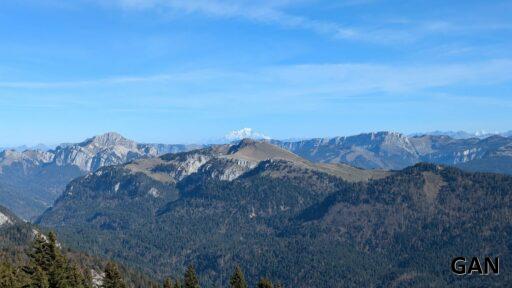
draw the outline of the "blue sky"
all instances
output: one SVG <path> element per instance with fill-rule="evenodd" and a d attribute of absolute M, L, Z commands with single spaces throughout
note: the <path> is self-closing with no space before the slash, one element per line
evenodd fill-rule
<path fill-rule="evenodd" d="M 116 131 L 140 142 L 197 142 L 220 137 L 232 130 L 249 127 L 275 138 L 349 135 L 369 131 L 392 130 L 406 133 L 437 130 L 498 131 L 512 130 L 512 1 L 405 1 L 349 0 L 345 1 L 291 0 L 232 1 L 224 0 L 111 0 L 4 0 L 0 8 L 0 146 L 42 143 L 74 142 L 107 131 Z"/>

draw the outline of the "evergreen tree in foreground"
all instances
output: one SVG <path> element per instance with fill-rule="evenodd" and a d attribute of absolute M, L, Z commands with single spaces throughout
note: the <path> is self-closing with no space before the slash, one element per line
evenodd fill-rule
<path fill-rule="evenodd" d="M 0 266 L 0 287 L 18 287 L 20 286 L 20 282 L 17 276 L 18 276 L 15 267 L 14 267 L 9 263 L 1 263 Z"/>
<path fill-rule="evenodd" d="M 91 287 L 92 283 L 86 281 L 86 279 L 76 266 L 73 264 L 62 254 L 58 245 L 56 236 L 52 231 L 46 237 L 41 234 L 37 234 L 32 244 L 30 252 L 28 253 L 29 263 L 22 270 L 27 277 L 23 281 L 23 277 L 19 274 L 20 287 L 61 288 L 66 288 L 71 287 L 78 288 Z"/>
<path fill-rule="evenodd" d="M 22 261 L 26 263 L 15 266 L 7 262 L 0 264 L 0 288 L 92 288 L 92 280 L 83 273 L 78 266 L 71 262 L 61 251 L 54 233 L 49 233 L 47 237 L 39 233 L 35 237 L 27 253 L 27 261 Z"/>
<path fill-rule="evenodd" d="M 126 288 L 126 285 L 123 280 L 116 264 L 112 262 L 108 262 L 106 266 L 104 271 L 105 275 L 103 281 L 102 288 Z"/>
<path fill-rule="evenodd" d="M 50 286 L 49 281 L 47 275 L 41 268 L 37 266 L 35 269 L 34 274 L 30 278 L 29 287 L 38 288 L 49 288 Z"/>
<path fill-rule="evenodd" d="M 50 261 L 50 266 L 47 272 L 49 276 L 49 281 L 50 287 L 78 287 L 81 283 L 81 279 L 74 279 L 76 275 L 71 275 L 70 270 L 69 263 L 67 263 L 67 259 L 61 254 L 60 250 L 57 246 L 57 242 L 56 235 L 51 231 L 48 236 L 48 241 L 46 242 L 48 255 L 47 256 Z M 78 280 L 78 282 L 74 281 Z"/>
<path fill-rule="evenodd" d="M 164 288 L 174 288 L 174 286 L 173 282 L 171 278 L 167 278 L 164 280 L 163 287 Z"/>
<path fill-rule="evenodd" d="M 264 278 L 260 279 L 260 280 L 257 285 L 257 288 L 273 288 L 273 284 L 272 283 L 269 279 L 265 278 Z"/>
<path fill-rule="evenodd" d="M 233 288 L 248 288 L 248 286 L 245 280 L 245 278 L 241 269 L 239 266 L 236 266 L 234 273 L 231 278 L 230 281 L 230 286 Z"/>
<path fill-rule="evenodd" d="M 187 269 L 185 273 L 184 282 L 184 288 L 200 288 L 199 282 L 194 268 L 191 264 Z"/>
<path fill-rule="evenodd" d="M 93 288 L 91 271 L 72 262 L 62 252 L 56 238 L 55 234 L 50 232 L 47 237 L 38 233 L 35 237 L 27 254 L 27 258 L 20 265 L 13 265 L 8 262 L 0 261 L 0 288 Z M 117 266 L 114 262 L 108 262 L 105 267 L 102 288 L 126 288 L 127 286 Z M 163 285 L 164 288 L 200 288 L 199 281 L 193 266 L 192 265 L 187 268 L 183 281 L 176 279 L 174 283 L 172 278 L 165 278 Z M 238 265 L 230 279 L 230 287 L 235 288 L 248 288 L 247 282 L 240 267 Z M 281 284 L 273 286 L 268 279 L 262 278 L 258 283 L 257 288 L 282 288 Z M 159 287 L 156 283 L 149 281 L 138 287 Z"/>

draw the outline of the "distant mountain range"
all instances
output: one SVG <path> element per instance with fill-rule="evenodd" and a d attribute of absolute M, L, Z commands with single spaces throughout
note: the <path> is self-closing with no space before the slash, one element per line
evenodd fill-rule
<path fill-rule="evenodd" d="M 67 184 L 73 179 L 108 165 L 116 165 L 144 157 L 154 157 L 161 154 L 185 151 L 198 147 L 193 145 L 140 144 L 127 139 L 116 133 L 107 133 L 102 135 L 93 137 L 77 144 L 65 144 L 48 151 L 34 150 L 17 151 L 13 150 L 5 150 L 0 153 L 0 189 L 4 192 L 0 193 L 0 204 L 4 205 L 25 219 L 31 219 L 39 214 L 52 205 L 53 201 L 61 194 Z"/>
<path fill-rule="evenodd" d="M 505 137 L 509 137 L 512 136 L 512 131 L 504 132 L 493 132 L 495 133 L 482 131 L 477 132 L 455 131 L 431 131 L 433 132 L 419 133 L 414 133 L 409 136 L 420 136 L 424 135 L 441 136 L 448 136 L 455 139 L 460 139 L 479 138 L 481 139 L 497 135 Z"/>
<path fill-rule="evenodd" d="M 289 287 L 337 287 L 340 282 L 349 287 L 402 287 L 503 286 L 512 281 L 508 273 L 495 277 L 466 278 L 453 276 L 445 271 L 452 257 L 462 255 L 500 255 L 504 271 L 512 270 L 512 255 L 508 249 L 510 239 L 508 215 L 512 207 L 512 177 L 502 174 L 512 174 L 512 138 L 499 135 L 482 138 L 457 139 L 444 135 L 426 135 L 408 136 L 394 132 L 377 132 L 345 137 L 322 138 L 291 141 L 245 139 L 222 145 L 186 145 L 140 144 L 113 133 L 96 136 L 79 143 L 61 145 L 48 151 L 27 150 L 22 152 L 7 150 L 0 153 L 0 203 L 13 211 L 0 207 L 0 231 L 10 231 L 4 247 L 17 247 L 15 240 L 22 236 L 25 242 L 33 233 L 32 226 L 17 218 L 15 214 L 27 219 L 37 218 L 36 224 L 45 229 L 56 230 L 68 248 L 108 258 L 113 258 L 158 280 L 191 264 L 195 265 L 203 283 L 207 287 L 224 286 L 222 279 L 233 270 L 234 263 L 242 264 L 250 283 L 254 284 L 261 275 L 283 282 Z M 502 173 L 475 173 L 469 171 Z"/>
<path fill-rule="evenodd" d="M 26 150 L 32 150 L 47 151 L 55 148 L 55 146 L 51 146 L 43 144 L 38 144 L 34 146 L 20 145 L 22 146 L 10 147 L 0 147 L 0 152 L 6 150 L 12 150 L 20 152 L 22 152 Z"/>
<path fill-rule="evenodd" d="M 399 170 L 420 162 L 428 162 L 456 166 L 469 171 L 491 172 L 512 174 L 512 138 L 496 135 L 485 138 L 456 139 L 445 135 L 430 135 L 408 136 L 393 132 L 377 132 L 345 137 L 306 139 L 297 141 L 264 140 L 294 153 L 312 162 L 338 164 L 346 164 L 365 169 Z M 25 219 L 32 219 L 52 205 L 53 201 L 59 197 L 66 185 L 74 178 L 85 175 L 105 166 L 121 164 L 141 158 L 150 158 L 169 153 L 183 152 L 209 146 L 197 145 L 139 144 L 116 133 L 106 133 L 75 144 L 63 144 L 49 151 L 35 150 L 26 150 L 22 151 L 6 150 L 0 153 L 0 199 L 1 203 Z M 234 137 L 251 135 L 263 138 L 262 134 L 247 129 L 243 129 L 230 134 Z"/>
<path fill-rule="evenodd" d="M 157 278 L 162 278 L 193 263 L 205 287 L 224 287 L 220 279 L 232 271 L 232 263 L 240 263 L 252 288 L 260 274 L 281 281 L 288 287 L 347 287 L 503 287 L 511 281 L 512 257 L 509 247 L 511 242 L 509 215 L 512 208 L 512 176 L 463 172 L 459 169 L 433 164 L 418 164 L 400 171 L 363 170 L 339 163 L 313 163 L 268 142 L 247 139 L 233 144 L 213 146 L 193 151 L 135 160 L 125 164 L 105 167 L 70 182 L 53 207 L 45 212 L 36 223 L 56 231 L 70 247 L 114 258 L 130 266 L 136 267 Z M 435 136 L 411 138 L 395 133 L 373 133 L 348 139 L 310 140 L 323 148 L 312 154 L 324 157 L 323 147 L 352 147 L 352 152 L 344 158 L 332 155 L 336 160 L 353 159 L 371 152 L 383 159 L 376 163 L 403 165 L 409 160 L 399 155 L 416 155 L 420 146 L 426 152 L 439 144 L 418 145 Z M 501 256 L 503 273 L 496 277 L 461 277 L 448 272 L 451 259 L 458 255 Z M 490 137 L 487 142 L 503 141 L 504 137 Z M 440 143 L 457 141 L 445 136 Z M 311 142 L 293 144 L 302 147 Z M 462 154 L 460 160 L 470 156 Z"/>
<path fill-rule="evenodd" d="M 472 171 L 491 172 L 512 174 L 512 138 L 496 135 L 485 138 L 454 139 L 448 136 L 425 135 L 419 136 L 408 136 L 394 132 L 380 132 L 376 133 L 368 133 L 346 137 L 321 138 L 287 142 L 274 140 L 270 142 L 313 162 L 332 163 L 345 163 L 365 169 L 402 169 L 420 162 L 426 162 L 457 166 L 466 170 Z"/>
<path fill-rule="evenodd" d="M 196 149 L 209 145 L 216 144 L 224 144 L 245 139 L 266 140 L 273 139 L 261 132 L 256 131 L 251 128 L 243 128 L 241 129 L 231 131 L 221 138 L 215 139 L 211 139 L 205 142 L 206 144 L 184 144 L 180 145 L 172 144 L 147 144 L 145 145 L 154 146 L 159 152 L 159 154 L 180 152 L 180 151 L 188 149 L 187 147 L 193 147 Z M 426 135 L 435 136 L 448 136 L 455 139 L 461 139 L 478 138 L 483 139 L 488 137 L 497 135 L 505 137 L 512 137 L 512 130 L 507 132 L 494 132 L 494 133 L 482 131 L 477 132 L 455 131 L 438 131 L 415 133 L 409 134 L 410 137 L 414 137 Z M 0 152 L 6 150 L 13 150 L 18 152 L 22 152 L 26 150 L 31 150 L 48 151 L 54 149 L 58 146 L 64 147 L 75 144 L 69 143 L 65 143 L 58 145 L 53 145 L 39 144 L 32 146 L 23 145 L 14 147 L 0 147 Z M 310 139 L 308 138 L 292 138 L 280 141 L 287 142 L 293 142 Z M 106 134 L 116 134 L 118 133 L 112 132 Z"/>

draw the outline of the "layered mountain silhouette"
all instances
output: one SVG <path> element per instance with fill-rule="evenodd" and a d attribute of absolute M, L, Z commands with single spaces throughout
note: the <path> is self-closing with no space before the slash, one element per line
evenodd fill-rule
<path fill-rule="evenodd" d="M 255 283 L 261 275 L 280 280 L 288 287 L 339 287 L 340 282 L 345 287 L 395 287 L 500 286 L 510 282 L 511 255 L 508 244 L 512 241 L 508 216 L 512 201 L 512 177 L 498 174 L 472 173 L 436 164 L 418 164 L 400 171 L 363 170 L 346 165 L 330 164 L 316 164 L 267 142 L 246 139 L 234 144 L 213 146 L 193 151 L 135 160 L 125 164 L 105 167 L 69 183 L 61 197 L 36 221 L 39 225 L 56 230 L 65 242 L 76 249 L 114 258 L 160 279 L 193 263 L 206 287 L 222 286 L 221 278 L 232 271 L 234 263 L 242 264 L 250 283 Z M 462 278 L 449 273 L 451 257 L 466 256 L 502 256 L 502 274 L 498 277 Z M 391 135 L 392 139 L 398 138 L 407 143 L 400 135 Z"/>
<path fill-rule="evenodd" d="M 50 206 L 53 202 L 62 192 L 67 184 L 73 179 L 105 166 L 122 164 L 128 161 L 145 157 L 153 157 L 164 153 L 185 151 L 195 148 L 195 146 L 179 145 L 145 144 L 139 144 L 112 132 L 90 138 L 78 144 L 63 144 L 52 150 L 47 151 L 33 150 L 26 150 L 21 152 L 13 150 L 7 150 L 0 152 L 0 198 L 0 204 L 4 205 L 25 219 L 31 219 L 37 216 Z"/>
<path fill-rule="evenodd" d="M 512 138 L 496 135 L 485 138 L 456 139 L 443 135 L 429 135 L 409 136 L 392 132 L 378 132 L 346 137 L 322 138 L 294 141 L 263 140 L 278 146 L 314 163 L 316 167 L 339 172 L 338 166 L 345 166 L 345 171 L 350 169 L 347 165 L 365 169 L 390 170 L 399 170 L 417 163 L 424 162 L 455 166 L 468 171 L 490 172 L 512 174 Z M 139 144 L 116 133 L 106 133 L 75 144 L 63 144 L 50 151 L 32 150 L 19 151 L 7 150 L 0 153 L 0 204 L 4 205 L 25 219 L 32 219 L 52 205 L 53 201 L 59 197 L 68 182 L 73 179 L 109 165 L 117 165 L 141 158 L 152 158 L 168 153 L 177 153 L 205 147 L 201 145 Z M 239 160 L 248 161 L 242 155 Z M 234 177 L 228 175 L 222 177 Z"/>
<path fill-rule="evenodd" d="M 512 174 L 512 138 L 496 135 L 481 139 L 476 137 L 467 139 L 456 139 L 443 135 L 406 136 L 400 133 L 388 132 L 379 132 L 377 133 L 369 133 L 346 137 L 322 138 L 288 142 L 278 141 L 270 142 L 289 150 L 304 158 L 314 162 L 335 163 L 346 163 L 365 169 L 402 169 L 420 162 L 427 162 L 439 164 L 458 166 L 463 169 L 471 171 L 491 172 Z"/>

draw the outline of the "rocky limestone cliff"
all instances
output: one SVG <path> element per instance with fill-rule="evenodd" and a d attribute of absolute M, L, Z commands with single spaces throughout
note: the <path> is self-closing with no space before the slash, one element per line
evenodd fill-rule
<path fill-rule="evenodd" d="M 89 172 L 94 171 L 101 167 L 111 165 L 118 165 L 136 159 L 143 157 L 152 157 L 156 156 L 158 152 L 155 148 L 137 144 L 136 142 L 127 139 L 116 133 L 111 132 L 88 139 L 81 143 L 70 145 L 63 147 L 59 146 L 53 151 L 55 155 L 54 161 L 55 165 L 63 166 L 68 165 L 73 165 L 78 167 L 83 171 Z"/>
<path fill-rule="evenodd" d="M 8 217 L 4 214 L 0 212 L 0 226 L 7 225 L 11 224 L 12 222 L 9 217 Z"/>
<path fill-rule="evenodd" d="M 138 159 L 154 157 L 165 151 L 171 151 L 178 152 L 187 151 L 193 147 L 188 145 L 140 144 L 125 138 L 117 133 L 112 132 L 90 138 L 80 143 L 72 144 L 63 144 L 50 151 L 26 150 L 21 152 L 13 150 L 7 150 L 0 152 L 0 185 L 5 188 L 0 195 L 0 205 L 4 205 L 25 219 L 30 219 L 36 216 L 49 207 L 62 192 L 68 183 L 75 178 L 97 170 L 102 167 L 121 164 Z"/>
<path fill-rule="evenodd" d="M 137 159 L 145 157 L 154 157 L 163 153 L 188 151 L 198 145 L 189 145 L 143 144 L 139 144 L 134 141 L 125 138 L 119 134 L 114 132 L 111 132 L 90 138 L 80 143 L 72 144 L 63 144 L 47 152 L 35 150 L 26 150 L 22 152 L 11 150 L 6 150 L 0 153 L 0 174 L 2 167 L 18 164 L 27 167 L 32 167 L 44 164 L 58 166 L 75 166 L 84 172 L 91 172 L 105 166 L 122 164 Z"/>
<path fill-rule="evenodd" d="M 477 138 L 461 139 L 456 139 L 443 135 L 406 136 L 395 132 L 379 132 L 377 133 L 368 133 L 346 137 L 320 138 L 298 141 L 288 142 L 273 140 L 271 142 L 313 162 L 330 163 L 346 163 L 366 169 L 401 169 L 419 162 L 429 162 L 450 165 L 457 165 L 464 164 L 471 167 L 471 161 L 500 157 L 512 157 L 512 138 L 495 135 L 482 139 Z M 492 172 L 512 173 L 512 170 Z"/>
<path fill-rule="evenodd" d="M 133 174 L 142 173 L 160 182 L 169 183 L 177 183 L 190 176 L 198 176 L 227 181 L 232 181 L 255 168 L 263 162 L 272 161 L 281 161 L 299 169 L 325 172 L 348 181 L 363 181 L 374 178 L 379 178 L 389 175 L 382 171 L 366 171 L 345 165 L 336 165 L 316 164 L 308 161 L 284 149 L 264 141 L 257 141 L 249 139 L 244 139 L 235 144 L 215 145 L 210 147 L 177 154 L 169 154 L 156 158 L 141 159 L 122 166 Z M 282 173 L 273 173 L 268 176 L 282 176 Z M 98 173 L 102 173 L 101 169 Z"/>

